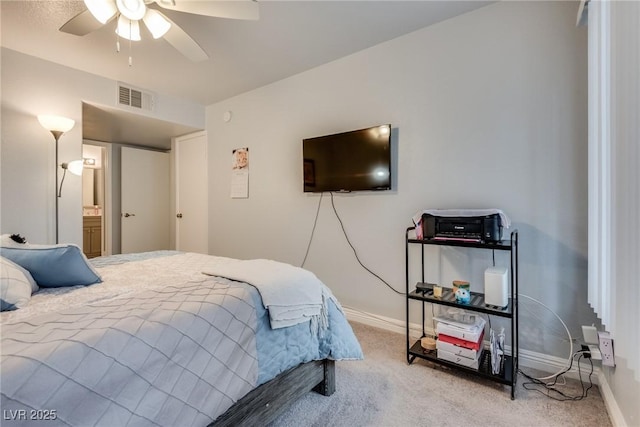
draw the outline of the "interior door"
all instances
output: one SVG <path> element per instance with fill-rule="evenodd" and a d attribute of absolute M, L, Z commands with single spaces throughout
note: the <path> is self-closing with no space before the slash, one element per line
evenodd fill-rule
<path fill-rule="evenodd" d="M 192 134 L 174 139 L 174 146 L 176 181 L 176 250 L 208 254 L 208 189 L 207 140 L 205 131 Z"/>
<path fill-rule="evenodd" d="M 170 249 L 170 157 L 167 153 L 148 150 L 123 147 L 121 153 L 121 253 L 143 252 L 157 250 Z"/>

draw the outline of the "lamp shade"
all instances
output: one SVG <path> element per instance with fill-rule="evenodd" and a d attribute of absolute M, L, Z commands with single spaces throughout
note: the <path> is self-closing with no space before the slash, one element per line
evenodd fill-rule
<path fill-rule="evenodd" d="M 38 115 L 37 117 L 39 122 L 41 126 L 50 131 L 55 131 L 64 133 L 67 132 L 73 128 L 75 124 L 75 121 L 71 119 L 59 116 L 51 115 Z"/>
<path fill-rule="evenodd" d="M 71 173 L 78 176 L 82 175 L 84 166 L 83 160 L 76 160 L 72 161 L 67 164 L 67 168 L 69 171 Z"/>
<path fill-rule="evenodd" d="M 171 27 L 171 23 L 159 12 L 155 10 L 151 9 L 147 9 L 147 11 L 143 18 L 143 20 L 155 40 L 163 36 Z"/>
<path fill-rule="evenodd" d="M 136 41 L 141 41 L 139 23 L 137 20 L 131 20 L 127 18 L 123 15 L 120 15 L 118 19 L 118 24 L 116 30 L 116 32 L 119 36 L 129 40 Z"/>
<path fill-rule="evenodd" d="M 104 24 L 108 22 L 117 12 L 116 6 L 113 0 L 83 0 L 86 6 L 90 12 L 100 23 Z"/>

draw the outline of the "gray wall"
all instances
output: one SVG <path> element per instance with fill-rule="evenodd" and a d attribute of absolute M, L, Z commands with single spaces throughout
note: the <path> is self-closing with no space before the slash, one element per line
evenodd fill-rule
<path fill-rule="evenodd" d="M 579 325 L 597 322 L 586 302 L 587 157 L 586 140 L 586 28 L 575 28 L 577 5 L 573 2 L 502 2 L 428 28 L 207 108 L 206 121 L 210 144 L 210 252 L 240 258 L 265 257 L 301 264 L 320 196 L 302 193 L 301 138 L 392 122 L 398 151 L 396 182 L 394 191 L 335 196 L 336 205 L 362 260 L 398 289 L 404 289 L 404 256 L 403 233 L 415 211 L 430 207 L 500 207 L 511 217 L 521 234 L 521 292 L 541 300 L 565 319 L 573 335 L 580 335 Z M 44 113 L 62 114 L 81 122 L 81 101 L 111 106 L 115 91 L 114 82 L 2 48 L 2 68 L 0 233 L 21 232 L 37 243 L 53 240 L 53 137 L 41 128 L 34 116 Z M 325 195 L 314 240 L 306 266 L 318 274 L 347 306 L 382 316 L 404 320 L 404 301 L 359 267 L 344 239 Z M 524 348 L 564 357 L 568 351 L 563 330 L 545 309 L 522 299 L 521 335 Z M 435 268 L 428 270 L 428 279 L 446 282 L 452 278 L 468 278 L 476 288 L 481 285 L 481 272 L 489 261 L 485 253 L 450 250 L 432 253 Z M 628 425 L 638 419 L 638 384 L 623 359 L 615 369 L 604 371 L 612 391 Z M 81 243 L 81 201 L 80 180 L 67 179 L 61 207 L 61 240 Z M 229 199 L 231 149 L 243 146 L 251 147 L 250 199 Z M 160 95 L 158 118 L 202 128 L 204 123 L 204 107 Z M 83 133 L 78 125 L 60 143 L 61 161 L 79 157 Z M 234 112 L 232 121 L 226 124 L 221 117 L 228 109 Z"/>
<path fill-rule="evenodd" d="M 568 325 L 573 335 L 581 334 L 580 325 L 597 322 L 587 303 L 587 143 L 587 29 L 575 27 L 577 4 L 569 2 L 499 2 L 206 108 L 210 148 L 210 251 L 214 254 L 242 258 L 266 257 L 300 265 L 309 239 L 319 196 L 302 192 L 301 139 L 391 122 L 397 143 L 397 184 L 392 192 L 335 195 L 335 202 L 349 235 L 364 263 L 400 290 L 404 290 L 404 231 L 414 213 L 425 208 L 499 207 L 508 214 L 520 232 L 521 292 L 549 305 Z M 307 266 L 326 282 L 345 306 L 395 319 L 404 320 L 404 300 L 358 266 L 325 195 Z M 568 354 L 567 334 L 550 312 L 530 300 L 522 300 L 521 345 L 533 351 L 564 357 Z M 482 290 L 482 271 L 490 264 L 490 254 L 474 251 L 434 249 L 428 279 L 448 284 L 454 278 L 471 280 L 473 290 Z M 250 198 L 230 199 L 231 149 L 245 146 L 250 148 Z M 222 121 L 225 110 L 234 112 L 230 123 Z"/>

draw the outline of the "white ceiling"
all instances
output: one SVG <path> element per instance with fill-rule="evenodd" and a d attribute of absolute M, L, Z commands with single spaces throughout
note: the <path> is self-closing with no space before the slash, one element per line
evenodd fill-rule
<path fill-rule="evenodd" d="M 81 37 L 57 31 L 65 22 L 85 9 L 83 1 L 66 0 L 54 1 L 11 1 L 1 0 L 1 43 L 4 47 L 151 91 L 191 100 L 205 106 L 299 73 L 454 16 L 482 7 L 491 2 L 478 0 L 464 1 L 447 0 L 443 1 L 277 1 L 263 0 L 259 2 L 260 20 L 250 21 L 207 17 L 163 10 L 166 15 L 191 35 L 210 56 L 209 60 L 196 64 L 184 57 L 163 39 L 153 40 L 146 30 L 141 31 L 143 40 L 132 44 L 133 67 L 128 66 L 129 41 L 121 41 L 121 53 L 116 53 L 115 21 L 92 33 Z M 117 126 L 118 120 L 114 118 L 111 126 Z"/>

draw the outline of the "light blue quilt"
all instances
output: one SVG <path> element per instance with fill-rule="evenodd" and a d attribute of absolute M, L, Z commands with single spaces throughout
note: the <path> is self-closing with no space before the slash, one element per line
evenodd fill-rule
<path fill-rule="evenodd" d="M 333 301 L 329 302 L 329 328 L 321 335 L 312 333 L 309 322 L 272 331 L 258 291 L 249 284 L 203 275 L 203 267 L 229 259 L 204 255 L 164 251 L 99 258 L 92 262 L 103 278 L 103 283 L 81 287 L 44 289 L 34 294 L 28 306 L 2 314 L 2 337 L 0 369 L 3 426 L 33 425 L 37 420 L 49 426 L 179 425 L 207 425 L 252 389 L 300 363 L 327 358 L 338 360 L 363 358 L 361 348 L 341 310 Z"/>

